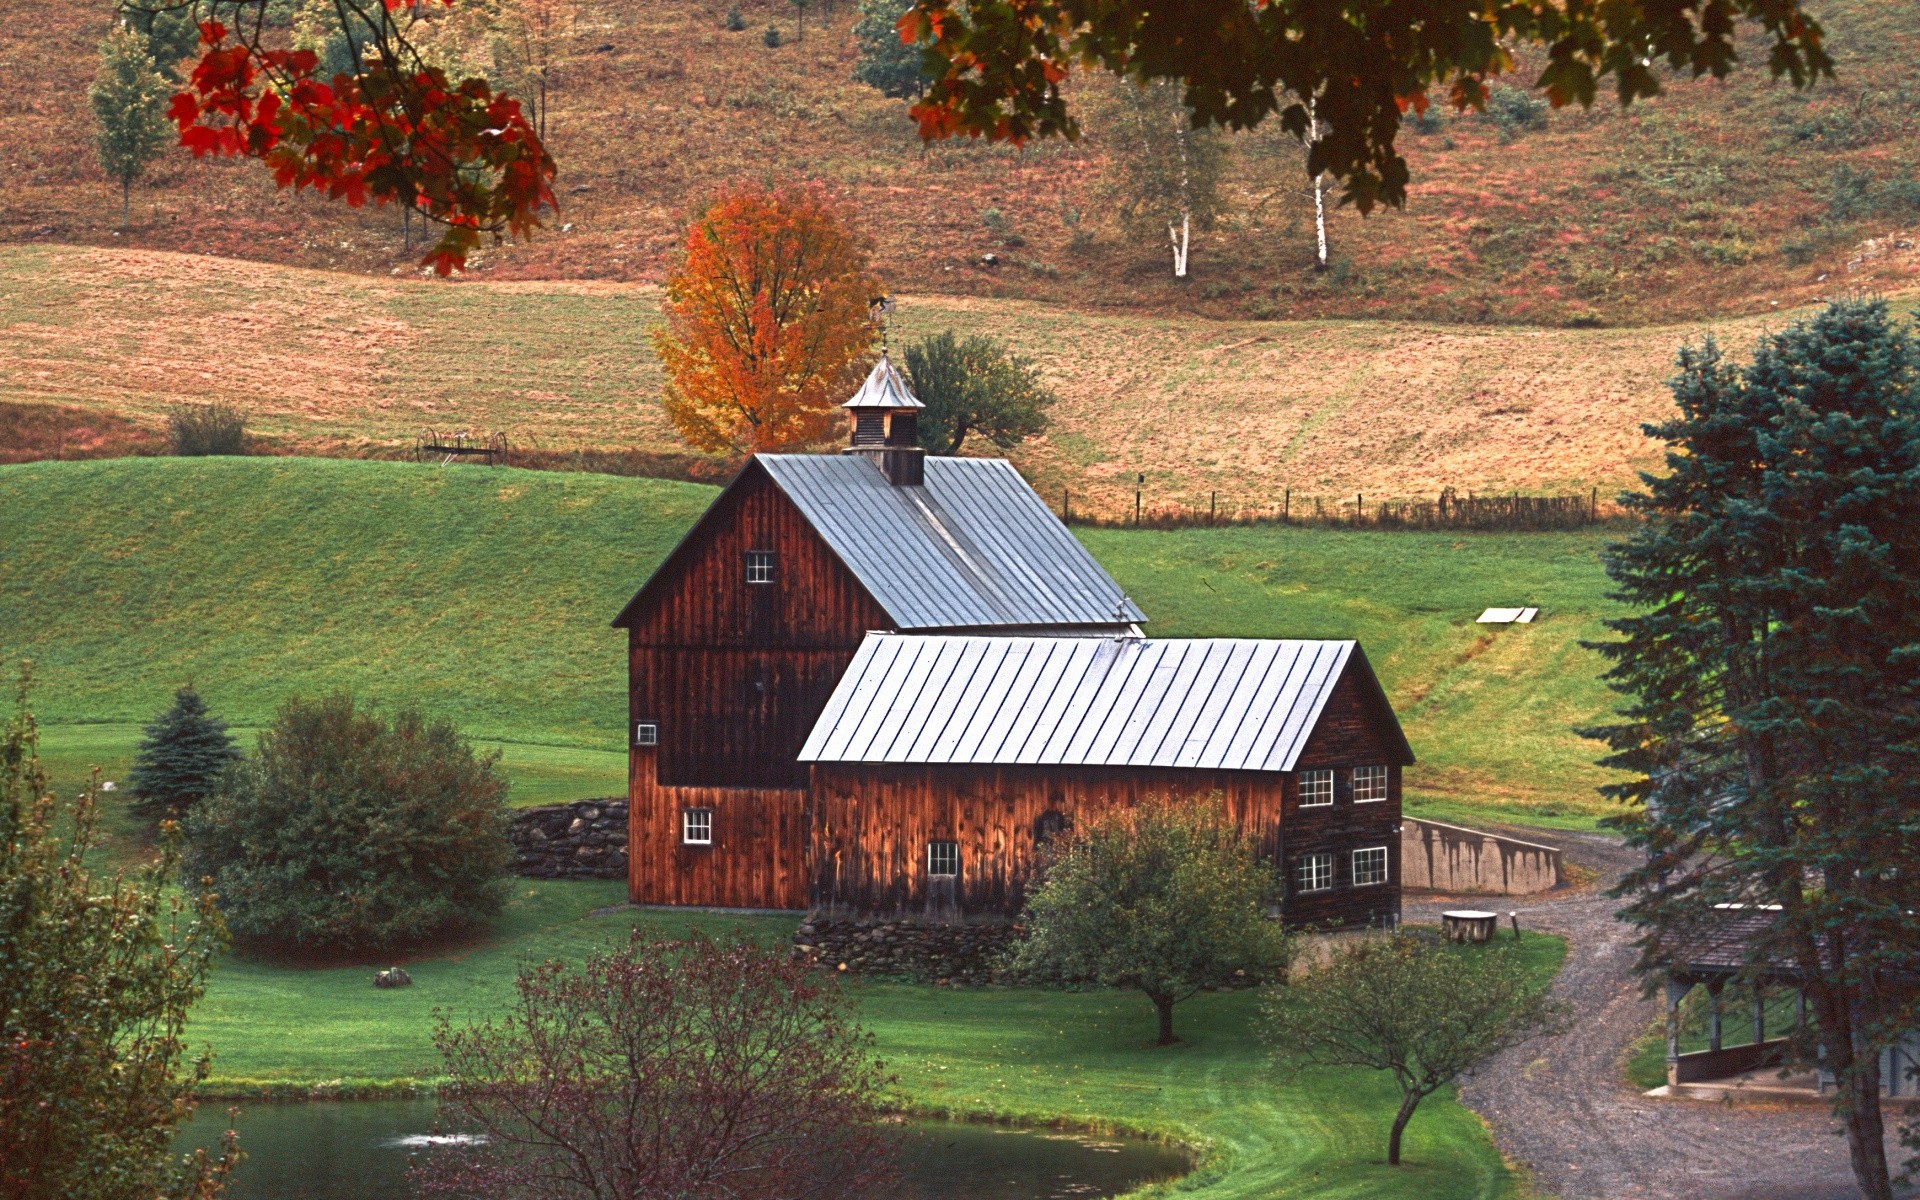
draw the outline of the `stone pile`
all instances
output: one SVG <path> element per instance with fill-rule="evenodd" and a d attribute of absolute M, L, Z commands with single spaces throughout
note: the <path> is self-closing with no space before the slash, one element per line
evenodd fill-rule
<path fill-rule="evenodd" d="M 902 977 L 939 985 L 977 985 L 1009 981 L 997 967 L 1001 954 L 1019 934 L 1015 925 L 1000 923 L 931 924 L 905 920 L 837 919 L 812 914 L 796 929 L 792 954 L 796 959 L 815 962 L 826 969 L 867 975 Z"/>
<path fill-rule="evenodd" d="M 510 820 L 509 837 L 517 852 L 514 869 L 518 875 L 539 878 L 596 879 L 623 879 L 627 876 L 628 804 L 625 799 L 579 801 L 519 810 Z"/>

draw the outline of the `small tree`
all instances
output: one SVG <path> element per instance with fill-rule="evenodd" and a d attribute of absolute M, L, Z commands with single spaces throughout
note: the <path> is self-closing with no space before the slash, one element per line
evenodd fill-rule
<path fill-rule="evenodd" d="M 178 690 L 171 705 L 145 728 L 127 778 L 135 811 L 147 815 L 178 816 L 213 791 L 223 771 L 240 756 L 224 722 L 212 717 L 190 684 Z"/>
<path fill-rule="evenodd" d="M 885 96 L 902 99 L 922 97 L 931 78 L 923 71 L 921 50 L 913 43 L 903 42 L 898 27 L 899 21 L 912 6 L 912 0 L 860 0 L 853 30 L 859 50 L 859 59 L 853 71 L 853 78 L 878 90 Z"/>
<path fill-rule="evenodd" d="M 98 124 L 97 149 L 103 169 L 122 188 L 122 230 L 130 223 L 130 186 L 162 152 L 171 133 L 164 113 L 171 88 L 156 68 L 145 36 L 126 26 L 117 26 L 100 45 L 100 69 L 89 94 Z"/>
<path fill-rule="evenodd" d="M 1218 801 L 1150 799 L 1133 808 L 1106 813 L 1058 841 L 1027 898 L 1023 919 L 1029 935 L 1014 947 L 1008 965 L 1015 970 L 1076 982 L 1139 989 L 1154 1003 L 1158 1018 L 1158 1045 L 1174 1043 L 1173 1007 L 1203 988 L 1234 977 L 1236 972 L 1284 972 L 1292 945 L 1282 926 L 1265 915 L 1278 884 L 1270 868 L 1258 858 L 1253 843 L 1227 820 Z"/>
<path fill-rule="evenodd" d="M 804 44 L 804 16 L 810 0 L 789 0 L 796 12 L 796 43 Z"/>
<path fill-rule="evenodd" d="M 1560 1027 L 1567 1012 L 1509 945 L 1453 948 L 1416 934 L 1401 934 L 1352 942 L 1335 950 L 1330 962 L 1268 993 L 1264 1029 L 1276 1061 L 1281 1066 L 1362 1068 L 1392 1073 L 1403 1097 L 1389 1133 L 1387 1162 L 1400 1164 L 1402 1135 L 1421 1100 L 1496 1054 Z"/>
<path fill-rule="evenodd" d="M 414 710 L 403 710 L 391 723 L 337 695 L 316 701 L 289 699 L 260 738 L 256 753 L 227 774 L 220 789 L 195 806 L 188 822 L 187 879 L 208 880 L 238 941 L 269 950 L 362 955 L 415 945 L 484 920 L 498 911 L 505 899 L 503 875 L 511 850 L 504 831 L 507 784 L 497 771 L 498 755 L 478 756 L 446 721 L 428 721 Z"/>
<path fill-rule="evenodd" d="M 668 377 L 663 403 L 679 434 L 696 448 L 709 451 L 774 451 L 820 439 L 832 425 L 835 402 L 857 385 L 853 373 L 872 340 L 867 301 L 884 291 L 869 269 L 867 246 L 851 231 L 844 212 L 818 187 L 795 184 L 763 186 L 742 183 L 724 187 L 691 223 L 684 262 L 668 281 L 663 323 L 650 335 Z"/>
<path fill-rule="evenodd" d="M 577 0 L 495 0 L 487 21 L 493 70 L 489 73 L 515 94 L 530 99 L 537 135 L 544 140 L 547 136 L 550 99 L 561 72 L 571 57 L 579 11 Z"/>
<path fill-rule="evenodd" d="M 1048 421 L 1046 409 L 1057 400 L 1040 379 L 1032 362 L 1012 353 L 992 338 L 975 335 L 960 341 L 949 331 L 923 339 L 907 349 L 905 356 L 914 393 L 926 406 L 917 423 L 920 444 L 932 454 L 956 455 L 969 434 L 975 434 L 1004 450 L 1045 430 Z"/>
<path fill-rule="evenodd" d="M 27 677 L 23 670 L 13 716 L 0 735 L 0 1195 L 18 1200 L 213 1200 L 236 1159 L 231 1134 L 219 1156 L 174 1157 L 169 1146 L 176 1128 L 194 1111 L 194 1087 L 209 1072 L 209 1055 L 184 1062 L 184 1025 L 223 941 L 218 915 L 207 900 L 185 902 L 168 885 L 177 862 L 171 837 L 154 862 L 102 877 L 86 864 L 96 842 L 97 778 L 70 804 L 59 802 L 37 757 L 38 729 L 27 707 Z"/>
<path fill-rule="evenodd" d="M 1218 184 L 1225 158 L 1220 136 L 1208 129 L 1195 129 L 1178 85 L 1158 80 L 1141 86 L 1119 84 L 1104 125 L 1109 147 L 1108 180 L 1124 223 L 1148 240 L 1164 235 L 1169 239 L 1175 278 L 1187 278 L 1191 232 L 1211 228 L 1220 210 Z"/>
<path fill-rule="evenodd" d="M 648 1196 L 717 1200 L 729 1197 L 851 1198 L 883 1193 L 892 1171 L 875 1130 L 887 1081 L 834 982 L 745 937 L 718 943 L 697 932 L 684 941 L 651 941 L 637 928 L 624 947 L 595 953 L 578 969 L 551 961 L 522 971 L 505 1012 L 458 1028 L 442 1013 L 434 1033 L 449 1081 L 439 1093 L 443 1116 L 485 1140 L 437 1149 L 412 1174 L 428 1196 L 513 1196 L 539 1200 L 639 1200 Z"/>

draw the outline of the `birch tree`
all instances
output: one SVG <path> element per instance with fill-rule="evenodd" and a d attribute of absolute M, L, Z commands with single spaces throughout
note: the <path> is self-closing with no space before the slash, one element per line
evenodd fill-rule
<path fill-rule="evenodd" d="M 1218 185 L 1225 149 L 1217 132 L 1194 128 L 1179 85 L 1157 80 L 1144 86 L 1120 86 L 1104 121 L 1109 142 L 1109 184 L 1123 223 L 1135 236 L 1153 240 L 1168 239 L 1174 278 L 1187 279 L 1192 234 L 1212 228 L 1220 209 Z"/>

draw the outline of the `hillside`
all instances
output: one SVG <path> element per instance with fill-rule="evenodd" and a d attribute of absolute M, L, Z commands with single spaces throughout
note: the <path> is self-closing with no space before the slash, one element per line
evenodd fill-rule
<path fill-rule="evenodd" d="M 944 329 L 994 334 L 1033 358 L 1061 397 L 1050 434 L 1016 450 L 1015 461 L 1053 503 L 1070 486 L 1077 512 L 1129 510 L 1136 476 L 1146 475 L 1146 504 L 1206 506 L 1216 490 L 1223 510 L 1277 503 L 1289 487 L 1297 497 L 1430 497 L 1441 489 L 1615 491 L 1659 459 L 1640 427 L 1672 411 L 1665 387 L 1677 346 L 1711 332 L 1736 350 L 1792 312 L 1706 324 L 1579 330 L 1365 321 L 1260 322 L 1096 313 L 1031 302 L 917 294 L 902 299 L 895 340 Z M 646 285 L 580 281 L 475 283 L 454 287 L 177 254 L 65 247 L 0 248 L 0 461 L 155 449 L 167 404 L 225 398 L 251 410 L 253 427 L 285 451 L 383 456 L 410 450 L 421 427 L 507 431 L 517 447 L 541 450 L 549 463 L 579 449 L 641 451 L 669 473 L 722 473 L 724 464 L 687 454 L 658 408 L 659 368 L 644 335 L 656 316 L 658 291 Z M 48 419 L 55 404 L 79 410 L 64 427 Z"/>
<path fill-rule="evenodd" d="M 36 661 L 36 705 L 71 775 L 82 761 L 123 761 L 136 729 L 187 678 L 235 725 L 260 725 L 285 695 L 345 688 L 373 700 L 417 703 L 475 736 L 502 741 L 545 794 L 565 793 L 568 769 L 604 788 L 608 763 L 540 758 L 521 743 L 618 752 L 624 716 L 621 641 L 605 623 L 714 494 L 703 486 L 591 475 L 289 458 L 51 462 L 0 468 L 0 661 Z M 1598 809 L 1593 748 L 1570 732 L 1608 707 L 1593 655 L 1577 647 L 1609 609 L 1595 553 L 1609 534 L 1462 536 L 1251 528 L 1173 532 L 1083 530 L 1086 543 L 1150 614 L 1156 635 L 1360 637 L 1399 710 L 1421 761 L 1408 776 L 1409 793 L 1446 811 L 1504 812 L 1538 820 L 1581 820 Z M 1472 621 L 1485 605 L 1511 602 L 1543 605 L 1545 622 L 1491 634 Z"/>
<path fill-rule="evenodd" d="M 725 32 L 726 0 L 587 0 L 554 104 L 551 143 L 562 166 L 560 219 L 536 242 L 484 256 L 478 276 L 657 281 L 672 256 L 689 202 L 722 178 L 781 171 L 825 179 L 857 207 L 886 276 L 900 292 L 1027 299 L 1239 318 L 1393 315 L 1430 321 L 1635 324 L 1754 312 L 1805 302 L 1834 282 L 1897 288 L 1917 266 L 1908 235 L 1920 221 L 1920 92 L 1909 67 L 1920 47 L 1920 9 L 1904 0 L 1813 0 L 1841 69 L 1839 81 L 1803 95 L 1767 79 L 1759 42 L 1745 45 L 1747 65 L 1726 83 L 1677 81 L 1666 96 L 1624 114 L 1611 105 L 1551 115 L 1540 128 L 1473 115 L 1405 135 L 1416 183 L 1407 211 L 1364 219 L 1344 210 L 1334 219 L 1335 270 L 1316 276 L 1309 269 L 1310 209 L 1296 147 L 1271 130 L 1232 136 L 1226 219 L 1198 243 L 1191 286 L 1169 279 L 1161 244 L 1135 245 L 1104 219 L 1099 129 L 1078 145 L 919 147 L 902 105 L 853 82 L 850 3 L 794 43 L 793 8 L 781 0 L 742 0 L 747 30 Z M 361 213 L 277 193 L 257 165 L 195 162 L 176 149 L 135 195 L 134 227 L 124 236 L 94 156 L 86 87 L 111 7 L 103 0 L 52 0 L 0 30 L 0 62 L 17 100 L 0 112 L 0 157 L 10 174 L 0 205 L 0 240 L 108 244 L 195 251 L 382 274 L 412 270 L 393 212 Z M 760 33 L 770 21 L 785 28 L 789 44 L 768 50 Z"/>

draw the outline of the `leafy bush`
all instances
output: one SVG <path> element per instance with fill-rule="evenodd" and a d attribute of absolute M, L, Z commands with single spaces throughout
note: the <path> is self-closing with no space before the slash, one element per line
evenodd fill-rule
<path fill-rule="evenodd" d="M 224 722 L 212 717 L 190 684 L 177 690 L 173 703 L 145 728 L 127 778 L 135 811 L 147 815 L 178 816 L 214 790 L 222 773 L 240 757 Z"/>
<path fill-rule="evenodd" d="M 1489 91 L 1485 113 L 1499 130 L 1502 141 L 1510 141 L 1522 131 L 1546 128 L 1549 106 L 1547 102 L 1522 89 L 1500 83 Z"/>
<path fill-rule="evenodd" d="M 188 821 L 187 879 L 209 881 L 236 941 L 270 951 L 362 955 L 424 943 L 497 914 L 505 898 L 504 874 L 511 850 L 504 831 L 507 784 L 497 770 L 498 754 L 478 756 L 445 720 L 429 721 L 413 710 L 404 710 L 390 723 L 341 694 L 314 701 L 289 699 L 260 738 L 257 751 L 226 776 L 219 790 L 196 805 Z"/>
<path fill-rule="evenodd" d="M 184 404 L 171 407 L 168 412 L 168 434 L 171 453 L 178 456 L 245 455 L 248 443 L 244 410 L 235 405 L 217 401 L 204 404 Z"/>

